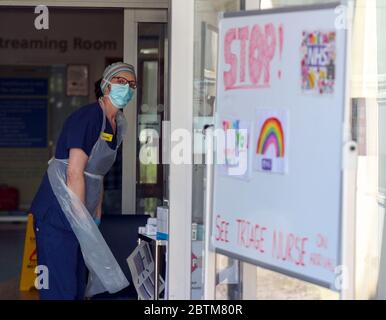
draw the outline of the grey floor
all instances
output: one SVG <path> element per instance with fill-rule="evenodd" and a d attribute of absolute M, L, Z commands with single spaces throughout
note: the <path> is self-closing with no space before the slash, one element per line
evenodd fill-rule
<path fill-rule="evenodd" d="M 20 274 L 23 255 L 26 223 L 0 223 L 0 300 L 34 300 L 38 299 L 38 295 L 36 291 L 24 292 L 19 291 Z M 323 299 L 333 300 L 338 298 L 337 294 L 331 291 L 293 279 L 287 277 L 264 269 L 257 268 L 258 283 L 257 294 L 257 299 L 284 299 L 314 299 L 318 300 Z M 221 292 L 218 298 L 221 298 Z"/>
<path fill-rule="evenodd" d="M 26 225 L 25 223 L 0 223 L 0 300 L 11 299 L 36 299 L 37 296 L 35 292 L 31 292 L 23 293 L 19 292 L 19 286 L 20 274 L 22 263 Z"/>

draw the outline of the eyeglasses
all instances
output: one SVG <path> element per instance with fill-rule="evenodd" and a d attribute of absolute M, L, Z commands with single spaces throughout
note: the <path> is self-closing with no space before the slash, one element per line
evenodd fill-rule
<path fill-rule="evenodd" d="M 132 89 L 136 89 L 137 88 L 137 84 L 135 80 L 127 80 L 126 78 L 122 77 L 113 77 L 112 80 L 116 80 L 113 82 L 124 85 L 128 84 Z"/>

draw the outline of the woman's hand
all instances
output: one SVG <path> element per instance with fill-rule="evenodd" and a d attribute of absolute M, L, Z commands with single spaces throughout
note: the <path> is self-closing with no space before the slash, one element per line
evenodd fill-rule
<path fill-rule="evenodd" d="M 95 224 L 99 227 L 101 223 L 101 219 L 97 217 L 95 217 L 94 220 Z"/>
<path fill-rule="evenodd" d="M 102 188 L 102 190 L 98 205 L 96 209 L 95 216 L 94 220 L 97 225 L 98 226 L 99 226 L 101 222 L 102 213 L 102 209 L 103 197 L 104 191 Z"/>

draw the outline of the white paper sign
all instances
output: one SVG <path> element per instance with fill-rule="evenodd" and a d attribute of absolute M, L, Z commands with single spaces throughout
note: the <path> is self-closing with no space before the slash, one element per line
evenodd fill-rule
<path fill-rule="evenodd" d="M 283 174 L 287 172 L 288 168 L 289 137 L 288 114 L 287 110 L 257 109 L 255 121 L 256 129 L 256 133 L 254 141 L 254 170 L 269 173 L 278 173 Z"/>

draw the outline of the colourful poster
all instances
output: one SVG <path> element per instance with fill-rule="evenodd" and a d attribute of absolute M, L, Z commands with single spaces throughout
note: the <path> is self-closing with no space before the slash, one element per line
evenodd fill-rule
<path fill-rule="evenodd" d="M 249 179 L 249 159 L 250 131 L 251 126 L 250 122 L 237 119 L 226 118 L 221 120 L 221 124 L 224 136 L 225 145 L 219 148 L 223 150 L 223 156 L 221 160 L 222 170 L 221 170 L 223 174 L 237 178 L 245 179 Z"/>
<path fill-rule="evenodd" d="M 262 172 L 285 174 L 288 170 L 288 112 L 285 110 L 258 109 L 256 113 L 256 128 L 254 160 L 254 170 Z"/>
<path fill-rule="evenodd" d="M 335 85 L 336 53 L 336 32 L 332 31 L 328 32 L 316 31 L 310 32 L 304 31 L 302 35 L 301 52 L 301 66 L 302 88 L 304 92 L 323 94 L 333 94 Z"/>

